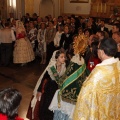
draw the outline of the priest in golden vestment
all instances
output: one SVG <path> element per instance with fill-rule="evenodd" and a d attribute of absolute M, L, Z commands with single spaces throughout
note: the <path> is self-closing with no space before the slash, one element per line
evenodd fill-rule
<path fill-rule="evenodd" d="M 120 61 L 116 58 L 112 57 L 116 54 L 117 50 L 117 46 L 114 40 L 110 38 L 109 39 L 105 39 L 101 41 L 98 47 L 98 55 L 102 62 L 96 66 L 89 76 L 85 81 L 83 84 L 77 100 L 77 103 L 75 108 L 73 120 L 120 120 Z"/>

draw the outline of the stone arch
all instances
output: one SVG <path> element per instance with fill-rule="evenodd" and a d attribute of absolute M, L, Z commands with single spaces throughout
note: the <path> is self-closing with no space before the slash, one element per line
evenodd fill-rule
<path fill-rule="evenodd" d="M 55 15 L 55 5 L 54 0 L 40 0 L 39 11 L 40 16 L 43 17 L 47 15 L 52 15 L 53 18 Z"/>

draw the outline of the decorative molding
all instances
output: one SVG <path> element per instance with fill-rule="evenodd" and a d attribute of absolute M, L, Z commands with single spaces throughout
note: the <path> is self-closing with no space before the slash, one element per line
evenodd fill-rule
<path fill-rule="evenodd" d="M 74 14 L 76 16 L 81 16 L 85 18 L 86 18 L 90 16 L 90 14 Z M 73 13 L 64 13 L 61 15 L 68 15 L 69 16 L 73 14 Z"/>
<path fill-rule="evenodd" d="M 90 1 L 88 0 L 70 0 L 70 3 L 88 3 Z"/>

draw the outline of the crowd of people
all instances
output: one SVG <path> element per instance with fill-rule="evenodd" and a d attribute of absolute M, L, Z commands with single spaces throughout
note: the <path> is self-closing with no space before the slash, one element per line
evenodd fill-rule
<path fill-rule="evenodd" d="M 120 104 L 119 102 L 120 98 L 120 60 L 120 22 L 118 19 L 106 24 L 111 24 L 112 28 L 110 31 L 105 25 L 106 20 L 102 19 L 96 21 L 91 17 L 87 18 L 83 18 L 80 16 L 76 17 L 75 15 L 68 16 L 66 15 L 62 16 L 58 16 L 58 18 L 54 18 L 50 15 L 46 16 L 43 18 L 39 17 L 35 12 L 31 18 L 28 12 L 21 20 L 20 20 L 4 21 L 1 22 L 0 38 L 0 53 L 1 65 L 5 66 L 9 65 L 12 58 L 13 63 L 23 65 L 34 60 L 38 55 L 40 58 L 40 64 L 44 64 L 48 65 L 40 77 L 35 87 L 30 103 L 27 114 L 27 118 L 31 120 L 120 120 L 120 112 L 119 114 Z M 11 27 L 8 25 L 11 24 Z"/>

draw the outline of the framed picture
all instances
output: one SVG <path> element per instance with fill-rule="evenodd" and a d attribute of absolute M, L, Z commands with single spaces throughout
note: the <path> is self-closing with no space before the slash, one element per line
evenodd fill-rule
<path fill-rule="evenodd" d="M 70 3 L 88 3 L 90 1 L 88 0 L 70 0 Z"/>

